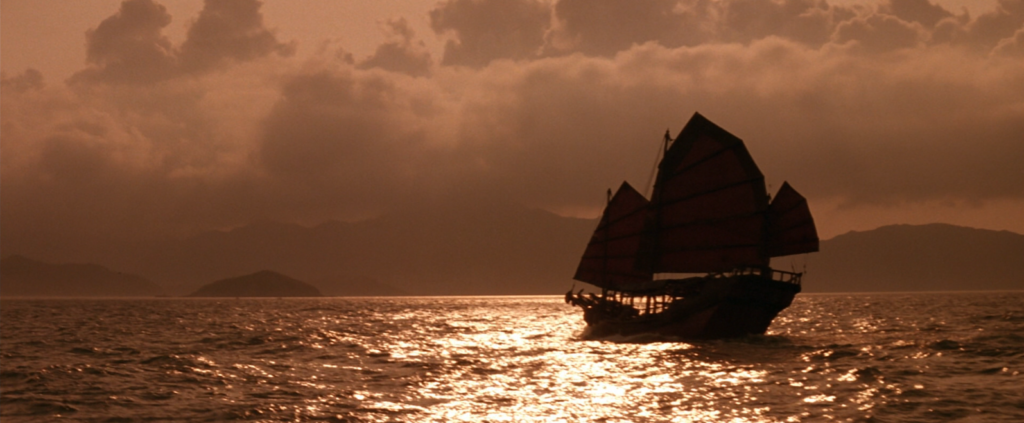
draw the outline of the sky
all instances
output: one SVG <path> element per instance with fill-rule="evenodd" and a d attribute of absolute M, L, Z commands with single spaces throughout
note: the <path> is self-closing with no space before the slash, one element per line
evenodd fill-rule
<path fill-rule="evenodd" d="M 1024 234 L 1024 0 L 951 1 L 689 0 L 509 0 L 260 2 L 253 0 L 146 0 L 110 1 L 4 0 L 0 6 L 0 69 L 0 230 L 4 255 L 27 243 L 118 242 L 189 235 L 266 220 L 312 225 L 331 220 L 353 221 L 399 210 L 498 202 L 548 210 L 567 216 L 597 217 L 608 189 L 626 180 L 641 188 L 649 178 L 665 129 L 675 134 L 696 111 L 743 139 L 774 192 L 785 180 L 808 198 L 822 238 L 888 224 L 941 222 Z"/>

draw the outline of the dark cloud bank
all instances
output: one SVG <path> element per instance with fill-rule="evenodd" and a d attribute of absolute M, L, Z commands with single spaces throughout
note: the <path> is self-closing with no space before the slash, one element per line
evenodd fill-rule
<path fill-rule="evenodd" d="M 265 27 L 258 0 L 208 0 L 198 17 L 173 17 L 190 23 L 185 41 L 176 46 L 161 32 L 173 19 L 155 0 L 129 0 L 113 15 L 85 33 L 88 64 L 66 82 L 47 81 L 37 70 L 2 77 L 2 254 L 22 253 L 52 260 L 106 260 L 143 241 L 180 237 L 262 221 L 312 224 L 426 210 L 456 210 L 480 204 L 503 204 L 568 213 L 598 211 L 605 189 L 626 179 L 638 186 L 645 183 L 665 127 L 675 133 L 696 110 L 743 138 L 773 185 L 789 180 L 814 202 L 828 200 L 850 206 L 921 202 L 1024 201 L 1024 0 L 1001 0 L 995 10 L 975 17 L 921 0 L 892 0 L 876 6 L 841 7 L 817 0 L 750 1 L 504 0 L 448 0 L 428 14 L 434 35 L 448 39 L 441 56 L 435 58 L 402 16 L 385 23 L 389 36 L 370 57 L 353 59 L 342 51 L 328 51 L 300 63 L 292 53 L 302 47 Z"/>

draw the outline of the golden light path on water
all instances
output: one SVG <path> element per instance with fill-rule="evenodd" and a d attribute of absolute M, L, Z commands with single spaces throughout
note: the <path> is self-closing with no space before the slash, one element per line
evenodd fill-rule
<path fill-rule="evenodd" d="M 1024 421 L 1024 331 L 1024 292 L 992 294 L 802 295 L 774 321 L 767 335 L 728 340 L 686 342 L 651 338 L 587 340 L 580 311 L 564 304 L 559 297 L 450 297 L 192 300 L 186 299 L 3 301 L 0 412 L 3 421 L 47 421 L 62 417 L 80 421 L 207 421 L 468 422 L 787 422 L 846 421 Z"/>
<path fill-rule="evenodd" d="M 789 369 L 777 369 L 769 381 L 770 367 L 760 366 L 759 359 L 774 360 L 778 357 L 756 355 L 765 345 L 736 343 L 718 358 L 714 350 L 675 340 L 669 342 L 647 339 L 587 340 L 580 338 L 584 327 L 578 310 L 559 304 L 552 308 L 552 298 L 466 298 L 463 304 L 447 299 L 440 311 L 433 306 L 413 307 L 390 316 L 379 316 L 389 329 L 370 338 L 353 334 L 341 335 L 340 343 L 372 344 L 364 356 L 355 351 L 345 358 L 360 365 L 347 367 L 349 371 L 389 374 L 407 380 L 401 395 L 374 389 L 356 390 L 351 396 L 361 401 L 360 409 L 409 413 L 418 421 L 568 421 L 597 420 L 609 422 L 646 421 L 779 421 L 780 411 L 792 422 L 811 415 L 803 407 L 832 407 L 836 396 L 818 392 L 828 383 L 858 383 L 854 370 L 842 375 L 810 365 L 796 374 L 816 373 L 814 382 L 805 377 L 789 377 Z M 864 390 L 848 405 L 870 410 L 873 399 L 872 390 Z M 331 380 L 337 366 L 325 365 L 319 379 Z M 342 322 L 324 317 L 322 331 L 330 330 Z M 828 358 L 829 351 L 809 351 L 804 361 L 812 361 L 815 354 Z M 792 410 L 778 410 L 779 402 Z M 317 407 L 318 401 L 310 401 L 309 407 Z M 771 337 L 757 342 L 775 342 Z"/>

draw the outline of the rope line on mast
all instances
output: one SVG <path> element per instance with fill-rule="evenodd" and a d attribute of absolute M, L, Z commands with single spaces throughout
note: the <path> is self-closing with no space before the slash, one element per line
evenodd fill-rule
<path fill-rule="evenodd" d="M 645 197 L 650 198 L 653 190 L 653 181 L 657 171 L 659 163 L 663 157 L 669 142 L 671 139 L 669 130 L 667 129 L 664 137 L 663 144 L 656 155 L 655 160 L 648 177 L 645 190 Z"/>

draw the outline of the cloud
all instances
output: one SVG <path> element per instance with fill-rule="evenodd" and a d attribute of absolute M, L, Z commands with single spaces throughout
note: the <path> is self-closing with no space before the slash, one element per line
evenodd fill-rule
<path fill-rule="evenodd" d="M 554 6 L 558 22 L 549 38 L 549 51 L 580 52 L 590 55 L 610 56 L 636 45 L 653 42 L 666 47 L 696 46 L 707 43 L 748 43 L 770 37 L 780 37 L 818 47 L 829 42 L 837 25 L 864 13 L 856 8 L 830 5 L 823 0 L 787 0 L 769 1 L 747 0 L 657 0 L 649 1 L 601 0 L 597 1 L 561 0 Z"/>
<path fill-rule="evenodd" d="M 1024 26 L 1010 37 L 1001 40 L 993 50 L 994 55 L 1020 58 L 1024 57 Z"/>
<path fill-rule="evenodd" d="M 390 40 L 378 46 L 374 54 L 365 60 L 360 62 L 358 67 L 362 69 L 378 68 L 390 71 L 403 73 L 413 76 L 427 76 L 433 63 L 429 52 L 422 41 L 414 41 L 415 34 L 403 17 L 387 21 L 387 29 Z"/>
<path fill-rule="evenodd" d="M 5 89 L 13 90 L 20 93 L 30 90 L 41 90 L 45 85 L 42 73 L 35 69 L 29 68 L 21 74 L 9 78 L 5 75 L 0 75 L 0 84 Z"/>
<path fill-rule="evenodd" d="M 965 13 L 952 18 L 948 17 L 939 21 L 931 35 L 932 42 L 936 43 L 966 46 L 983 53 L 995 53 L 994 50 L 1007 43 L 1011 43 L 1017 31 L 1024 27 L 1024 0 L 1000 0 L 994 9 L 972 19 Z"/>
<path fill-rule="evenodd" d="M 698 110 L 747 140 L 770 180 L 790 179 L 813 197 L 845 197 L 852 203 L 889 203 L 908 199 L 925 200 L 948 196 L 982 201 L 986 198 L 1021 198 L 1024 194 L 1024 174 L 1014 162 L 1024 151 L 1019 139 L 1024 130 L 1019 95 L 1009 94 L 1022 86 L 1022 76 L 1009 65 L 998 62 L 948 65 L 948 51 L 923 51 L 908 58 L 850 56 L 844 49 L 815 50 L 783 39 L 767 39 L 744 47 L 733 45 L 670 49 L 651 44 L 634 48 L 610 61 L 562 59 L 532 65 L 518 89 L 506 96 L 522 101 L 515 109 L 502 111 L 500 116 L 521 121 L 505 141 L 514 145 L 529 143 L 519 155 L 505 152 L 499 155 L 513 169 L 532 169 L 514 181 L 520 187 L 526 186 L 524 197 L 544 204 L 577 205 L 586 200 L 570 187 L 593 185 L 610 174 L 623 175 L 639 185 L 643 184 L 661 127 L 682 125 L 680 110 Z"/>
<path fill-rule="evenodd" d="M 777 36 L 815 46 L 820 46 L 829 40 L 829 36 L 838 22 L 851 18 L 854 12 L 845 8 L 832 6 L 822 0 L 790 0 L 776 1 L 735 0 L 720 4 L 721 9 L 718 13 L 722 16 L 723 41 L 749 42 L 771 36 Z M 711 18 L 715 14 L 707 14 L 706 18 Z"/>
<path fill-rule="evenodd" d="M 562 48 L 594 55 L 612 55 L 617 52 L 628 49 L 631 45 L 660 40 L 670 40 L 677 31 L 685 31 L 683 22 L 675 12 L 678 2 L 674 0 L 634 1 L 623 0 L 563 0 L 556 3 L 555 12 L 560 24 L 555 35 Z"/>
<path fill-rule="evenodd" d="M 548 4 L 535 0 L 447 0 L 429 12 L 431 27 L 437 34 L 452 33 L 454 37 L 446 43 L 441 64 L 477 67 L 483 66 L 496 59 L 528 59 L 538 57 L 544 44 L 544 35 L 550 23 L 551 13 Z"/>
<path fill-rule="evenodd" d="M 1012 37 L 1015 32 L 1024 26 L 1024 0 L 999 0 L 998 6 L 995 10 L 979 16 L 968 25 L 968 42 L 977 45 L 990 47 L 994 46 L 1004 39 Z"/>
<path fill-rule="evenodd" d="M 287 57 L 294 53 L 295 45 L 278 42 L 273 33 L 263 26 L 263 19 L 259 10 L 261 3 L 256 0 L 206 0 L 198 18 L 190 24 L 187 37 L 180 47 L 174 46 L 161 30 L 171 23 L 171 18 L 165 7 L 150 0 L 125 0 L 116 15 L 106 18 L 97 28 L 87 32 L 87 61 L 90 66 L 72 76 L 71 82 L 93 82 L 135 84 L 149 84 L 184 75 L 202 73 L 222 67 L 230 61 L 243 62 L 258 59 L 274 53 Z"/>
<path fill-rule="evenodd" d="M 698 110 L 747 139 L 771 181 L 791 180 L 812 196 L 846 198 L 849 203 L 881 204 L 910 199 L 925 201 L 946 196 L 982 201 L 986 198 L 1021 198 L 1020 170 L 1009 157 L 1020 157 L 1018 96 L 998 88 L 1022 85 L 1009 64 L 963 62 L 955 66 L 942 65 L 954 51 L 926 49 L 908 56 L 866 56 L 838 47 L 820 50 L 780 38 L 769 38 L 746 46 L 732 44 L 669 48 L 652 43 L 634 47 L 611 58 L 577 56 L 552 57 L 521 64 L 495 63 L 478 71 L 439 69 L 430 80 L 417 81 L 377 74 L 338 70 L 296 77 L 271 115 L 262 148 L 263 164 L 276 175 L 291 178 L 357 204 L 393 205 L 420 192 L 459 192 L 467 198 L 483 198 L 490 190 L 511 201 L 560 210 L 577 209 L 596 202 L 600 192 L 624 178 L 640 186 L 647 180 L 664 126 L 677 132 L 691 111 Z"/>
<path fill-rule="evenodd" d="M 297 188 L 300 197 L 312 196 L 324 204 L 310 204 L 309 199 L 295 198 L 305 208 L 335 207 L 350 208 L 347 212 L 360 212 L 362 208 L 377 209 L 403 184 L 403 168 L 414 169 L 409 162 L 414 155 L 415 141 L 402 119 L 403 110 L 395 103 L 400 95 L 393 83 L 384 76 L 368 75 L 357 76 L 350 70 L 334 72 L 322 71 L 294 76 L 284 84 L 281 98 L 266 120 L 258 156 L 259 163 L 274 178 L 286 185 Z"/>
<path fill-rule="evenodd" d="M 455 37 L 436 67 L 403 18 L 386 23 L 390 36 L 370 57 L 358 62 L 325 46 L 311 61 L 282 56 L 288 45 L 270 39 L 251 3 L 208 4 L 191 28 L 213 15 L 228 23 L 212 32 L 190 31 L 188 40 L 176 49 L 159 32 L 170 21 L 162 7 L 149 1 L 131 0 L 89 34 L 89 65 L 67 85 L 43 83 L 38 71 L 2 78 L 0 184 L 4 247 L 76 238 L 84 245 L 109 237 L 138 238 L 187 234 L 268 219 L 305 223 L 361 218 L 402 208 L 413 210 L 435 204 L 463 206 L 499 200 L 562 211 L 598 210 L 605 190 L 626 179 L 641 188 L 648 179 L 666 126 L 675 134 L 695 110 L 744 139 L 772 185 L 788 180 L 812 200 L 849 206 L 944 202 L 979 204 L 1024 200 L 1024 142 L 1024 84 L 1021 25 L 982 38 L 977 21 L 1024 17 L 1011 1 L 974 20 L 919 2 L 896 2 L 878 7 L 838 7 L 815 1 L 650 2 L 632 12 L 655 20 L 601 29 L 605 16 L 590 14 L 577 3 L 451 1 L 440 4 L 430 16 L 434 30 Z M 594 3 L 617 11 L 620 3 Z"/>
<path fill-rule="evenodd" d="M 87 45 L 87 62 L 92 66 L 74 75 L 72 80 L 136 83 L 149 83 L 168 78 L 176 72 L 176 55 L 172 44 L 162 33 L 162 28 L 170 24 L 171 18 L 165 7 L 150 0 L 128 0 L 123 2 L 117 14 L 106 19 L 96 28 L 86 33 Z"/>
<path fill-rule="evenodd" d="M 899 49 L 914 48 L 924 41 L 926 35 L 920 24 L 906 22 L 894 16 L 881 14 L 873 14 L 868 16 L 860 17 L 844 22 L 837 27 L 833 35 L 833 41 L 844 44 L 853 42 L 858 47 L 874 53 L 881 53 Z"/>
<path fill-rule="evenodd" d="M 180 58 L 183 69 L 187 72 L 195 72 L 217 67 L 228 60 L 245 61 L 257 59 L 275 53 L 284 56 L 289 56 L 295 53 L 295 43 L 280 43 L 273 32 L 264 27 L 262 14 L 260 12 L 261 2 L 254 0 L 206 0 L 203 9 L 196 20 L 190 25 L 187 37 L 180 49 Z"/>
<path fill-rule="evenodd" d="M 832 5 L 824 0 L 653 0 L 640 2 L 620 0 L 559 0 L 554 7 L 556 22 L 549 31 L 544 50 L 547 55 L 571 54 L 575 52 L 608 57 L 637 45 L 654 42 L 666 47 L 694 46 L 711 43 L 749 43 L 771 37 L 783 38 L 820 48 L 831 43 L 854 43 L 860 51 L 876 53 L 914 47 L 921 43 L 966 45 L 987 53 L 1003 40 L 1010 38 L 1024 23 L 1024 0 L 1000 0 L 997 8 L 973 19 L 964 11 L 954 13 L 928 0 L 890 0 L 874 6 L 860 4 Z"/>
<path fill-rule="evenodd" d="M 892 0 L 882 4 L 880 10 L 886 13 L 894 16 L 906 22 L 916 22 L 927 28 L 933 28 L 941 21 L 947 19 L 955 18 L 955 15 L 941 6 L 932 3 L 927 0 Z"/>

